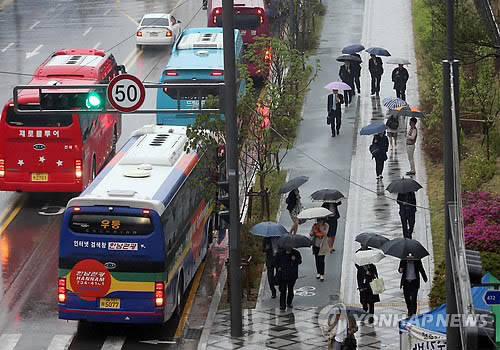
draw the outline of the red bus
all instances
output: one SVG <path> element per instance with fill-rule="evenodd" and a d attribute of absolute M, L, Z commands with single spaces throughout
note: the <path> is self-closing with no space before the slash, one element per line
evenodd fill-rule
<path fill-rule="evenodd" d="M 234 27 L 240 30 L 245 46 L 254 42 L 256 36 L 271 35 L 267 4 L 264 0 L 234 0 Z M 208 7 L 207 11 L 208 21 L 208 27 L 222 27 L 222 0 L 208 0 Z M 265 73 L 258 71 L 254 65 L 250 64 L 248 66 L 249 73 L 253 77 L 259 77 L 266 76 L 267 72 Z M 267 54 L 263 52 L 263 57 Z"/>
<path fill-rule="evenodd" d="M 121 133 L 121 115 L 117 113 L 105 114 L 101 113 L 83 114 L 74 113 L 34 114 L 16 113 L 12 99 L 5 104 L 2 112 L 0 125 L 0 191 L 48 192 L 81 192 L 95 177 L 115 151 L 117 141 Z M 37 68 L 32 79 L 28 85 L 88 85 L 109 83 L 112 78 L 124 71 L 123 66 L 119 66 L 112 55 L 96 49 L 64 49 L 54 53 Z M 39 91 L 35 89 L 25 89 L 18 93 L 18 109 L 40 110 L 40 98 Z M 47 109 L 66 109 L 59 106 Z M 54 91 L 68 92 L 61 89 Z"/>

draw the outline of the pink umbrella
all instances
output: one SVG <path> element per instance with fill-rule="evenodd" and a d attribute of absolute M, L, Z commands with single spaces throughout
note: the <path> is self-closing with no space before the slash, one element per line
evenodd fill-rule
<path fill-rule="evenodd" d="M 351 90 L 351 87 L 347 84 L 343 82 L 342 82 L 334 81 L 336 82 L 331 82 L 327 84 L 324 88 L 328 90 Z"/>

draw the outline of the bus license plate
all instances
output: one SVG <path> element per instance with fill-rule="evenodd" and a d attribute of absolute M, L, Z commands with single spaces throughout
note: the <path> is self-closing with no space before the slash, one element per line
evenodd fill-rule
<path fill-rule="evenodd" d="M 111 309 L 119 309 L 120 307 L 120 299 L 118 298 L 101 298 L 100 301 L 100 308 Z"/>
<path fill-rule="evenodd" d="M 47 182 L 48 180 L 48 173 L 32 173 L 31 176 L 31 180 L 34 182 Z"/>

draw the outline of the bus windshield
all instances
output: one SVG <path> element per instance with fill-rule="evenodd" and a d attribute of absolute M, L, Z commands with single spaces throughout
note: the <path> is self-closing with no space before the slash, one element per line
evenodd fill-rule
<path fill-rule="evenodd" d="M 150 218 L 141 216 L 118 215 L 81 213 L 82 214 L 74 214 L 71 216 L 70 227 L 73 232 L 88 234 L 122 235 L 136 236 L 139 235 L 147 235 L 153 232 L 154 228 Z"/>
<path fill-rule="evenodd" d="M 260 26 L 261 22 L 260 16 L 257 14 L 245 14 L 241 13 L 234 16 L 234 27 L 241 30 L 255 30 Z M 216 27 L 223 27 L 222 15 L 216 15 Z"/>
<path fill-rule="evenodd" d="M 201 90 L 196 87 L 191 88 L 164 88 L 163 90 L 168 96 L 174 100 L 177 100 L 178 97 L 183 100 L 199 100 L 199 95 L 201 92 L 201 99 L 204 100 L 209 96 L 213 96 L 217 97 L 219 94 L 219 89 L 216 87 L 207 87 Z M 192 80 L 176 80 L 175 83 L 188 83 L 192 82 Z M 214 80 L 208 80 L 204 81 L 200 80 L 197 82 L 214 82 Z"/>
<path fill-rule="evenodd" d="M 26 114 L 16 113 L 13 106 L 9 106 L 7 112 L 6 122 L 12 126 L 46 127 L 59 127 L 68 126 L 72 124 L 73 120 L 71 113 L 59 114 Z M 39 105 L 21 105 L 19 109 L 23 109 L 30 110 L 39 109 Z"/>

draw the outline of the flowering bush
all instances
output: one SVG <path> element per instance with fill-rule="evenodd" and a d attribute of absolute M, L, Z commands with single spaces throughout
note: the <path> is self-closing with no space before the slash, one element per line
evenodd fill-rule
<path fill-rule="evenodd" d="M 463 212 L 465 231 L 465 241 L 467 249 L 496 252 L 500 251 L 500 196 L 487 192 L 465 192 L 463 196 Z"/>

